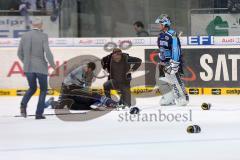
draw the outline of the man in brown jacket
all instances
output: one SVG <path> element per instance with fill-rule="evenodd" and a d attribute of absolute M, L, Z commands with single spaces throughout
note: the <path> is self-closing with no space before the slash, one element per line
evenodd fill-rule
<path fill-rule="evenodd" d="M 102 62 L 101 60 L 103 69 L 107 71 L 109 74 L 108 81 L 104 83 L 104 91 L 106 96 L 110 98 L 110 90 L 113 89 L 119 90 L 121 94 L 120 104 L 122 104 L 126 106 L 131 106 L 131 100 L 130 83 L 132 78 L 131 73 L 139 68 L 141 64 L 142 60 L 138 58 L 130 56 L 126 53 L 123 53 L 120 48 L 115 48 L 111 54 L 105 57 L 103 57 Z"/>

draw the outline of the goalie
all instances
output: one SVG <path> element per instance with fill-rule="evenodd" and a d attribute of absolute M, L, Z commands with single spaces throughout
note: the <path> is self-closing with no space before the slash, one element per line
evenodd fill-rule
<path fill-rule="evenodd" d="M 46 108 L 50 106 L 54 109 L 62 109 L 66 107 L 69 109 L 74 110 L 88 110 L 92 109 L 99 110 L 105 110 L 107 107 L 116 108 L 118 104 L 118 102 L 112 100 L 112 99 L 94 92 L 91 92 L 90 86 L 94 77 L 94 71 L 96 67 L 95 63 L 91 62 L 90 62 L 86 65 L 80 66 L 69 73 L 65 78 L 62 84 L 59 99 L 58 101 L 54 101 L 54 99 L 52 96 L 45 104 Z"/>
<path fill-rule="evenodd" d="M 160 102 L 161 105 L 174 105 L 176 104 L 180 106 L 184 106 L 188 104 L 189 100 L 189 97 L 186 91 L 183 81 L 181 79 L 182 74 L 183 76 L 182 63 L 182 59 L 181 61 L 182 56 L 181 51 L 181 44 L 176 32 L 170 28 L 171 23 L 170 18 L 166 15 L 161 15 L 161 16 L 157 18 L 155 22 L 156 24 L 160 24 L 160 34 L 159 34 L 157 43 L 159 48 L 160 67 L 163 72 L 163 73 L 160 77 L 159 87 L 160 91 L 163 95 Z"/>

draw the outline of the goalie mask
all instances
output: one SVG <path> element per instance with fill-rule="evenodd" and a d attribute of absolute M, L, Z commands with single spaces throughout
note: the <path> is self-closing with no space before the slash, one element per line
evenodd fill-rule
<path fill-rule="evenodd" d="M 161 24 L 165 26 L 170 27 L 171 23 L 170 18 L 168 15 L 164 14 L 160 15 L 155 21 L 156 24 Z"/>

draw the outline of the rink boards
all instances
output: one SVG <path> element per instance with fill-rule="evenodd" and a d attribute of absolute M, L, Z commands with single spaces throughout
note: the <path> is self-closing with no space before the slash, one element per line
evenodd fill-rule
<path fill-rule="evenodd" d="M 183 50 L 185 65 L 185 76 L 182 78 L 186 85 L 190 94 L 199 95 L 205 94 L 210 95 L 240 95 L 240 77 L 238 71 L 240 56 L 239 46 L 240 42 L 240 38 L 236 36 L 234 37 L 215 37 L 209 36 L 199 37 L 181 37 L 181 41 Z M 157 80 L 158 69 L 156 65 L 157 61 L 157 54 L 156 37 L 142 38 L 134 38 L 126 37 L 124 38 L 51 38 L 49 41 L 56 63 L 59 69 L 53 73 L 53 69 L 49 67 L 50 82 L 52 79 L 61 82 L 66 73 L 61 68 L 68 70 L 70 70 L 70 66 L 83 64 L 90 60 L 94 60 L 96 62 L 99 69 L 101 68 L 100 63 L 100 59 L 110 53 L 109 51 L 112 46 L 121 48 L 132 56 L 138 57 L 142 59 L 143 63 L 138 72 L 133 74 L 132 86 L 133 86 L 132 92 L 136 95 L 140 95 L 144 93 L 159 95 L 157 90 L 152 91 L 152 87 L 141 87 L 144 86 L 156 86 Z M 24 93 L 28 86 L 24 76 L 22 64 L 17 57 L 17 47 L 19 43 L 19 39 L 0 39 L 0 55 L 1 59 L 0 68 L 0 96 L 15 96 L 24 94 Z M 102 79 L 96 79 L 93 84 L 93 88 L 97 89 L 101 89 L 103 84 L 108 78 L 104 78 Z M 49 95 L 58 95 L 58 91 L 49 90 Z M 80 64 L 76 63 L 75 59 L 81 60 Z M 69 62 L 74 63 L 76 64 L 70 64 Z"/>
<path fill-rule="evenodd" d="M 188 93 L 191 95 L 231 95 L 240 95 L 240 88 L 187 88 Z M 139 87 L 135 88 L 131 88 L 132 96 L 133 94 L 136 98 L 141 97 L 152 97 L 161 95 L 160 91 L 157 89 L 156 89 L 149 87 Z M 26 89 L 1 89 L 0 92 L 0 96 L 23 96 L 26 91 Z M 59 91 L 57 90 L 48 89 L 47 95 L 52 96 L 57 96 L 59 95 Z M 101 88 L 95 88 L 94 91 L 99 93 L 102 94 L 103 94 L 103 89 Z M 39 95 L 39 89 L 38 89 L 35 94 L 35 96 Z M 116 94 L 117 93 L 116 91 L 112 91 L 112 94 Z"/>

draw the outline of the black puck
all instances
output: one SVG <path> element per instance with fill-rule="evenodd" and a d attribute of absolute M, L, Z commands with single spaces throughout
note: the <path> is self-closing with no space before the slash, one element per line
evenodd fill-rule
<path fill-rule="evenodd" d="M 140 111 L 141 110 L 137 107 L 132 107 L 130 110 L 130 114 L 138 114 Z"/>
<path fill-rule="evenodd" d="M 210 110 L 211 106 L 211 104 L 209 103 L 204 103 L 206 102 L 202 103 L 201 108 L 204 110 Z"/>
<path fill-rule="evenodd" d="M 192 125 L 187 127 L 187 132 L 190 133 L 200 133 L 201 131 L 201 130 L 200 126 L 196 125 Z"/>

